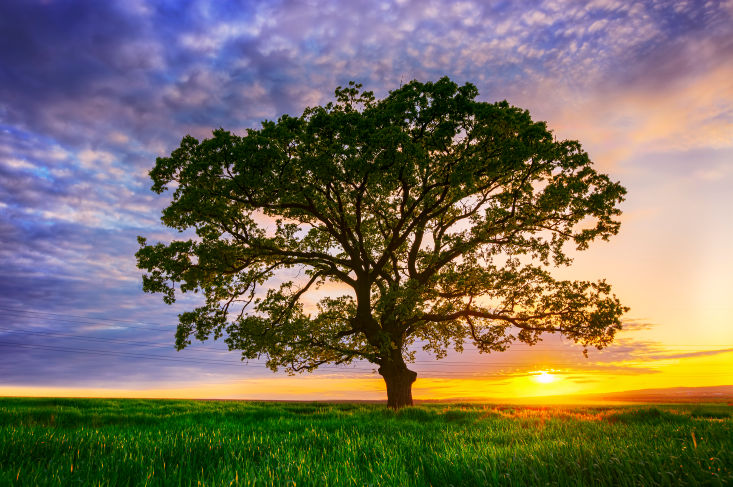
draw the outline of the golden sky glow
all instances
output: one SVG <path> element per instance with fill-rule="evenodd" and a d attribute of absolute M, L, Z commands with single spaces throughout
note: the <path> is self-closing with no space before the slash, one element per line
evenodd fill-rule
<path fill-rule="evenodd" d="M 650 372 L 641 373 L 627 372 L 623 374 L 599 372 L 587 373 L 572 368 L 518 372 L 508 377 L 503 377 L 457 378 L 419 378 L 412 392 L 416 399 L 443 399 L 516 400 L 575 394 L 595 394 L 633 390 L 686 386 L 697 387 L 721 385 L 732 382 L 733 351 L 724 354 L 709 357 L 663 360 L 652 363 L 620 362 L 620 366 L 642 366 L 651 368 Z M 383 379 L 375 374 L 369 378 L 358 377 L 274 376 L 270 378 L 248 379 L 183 387 L 134 388 L 91 388 L 20 386 L 0 386 L 0 395 L 19 396 L 96 397 L 136 397 L 210 399 L 294 400 L 347 400 L 351 399 L 382 400 L 385 396 Z"/>

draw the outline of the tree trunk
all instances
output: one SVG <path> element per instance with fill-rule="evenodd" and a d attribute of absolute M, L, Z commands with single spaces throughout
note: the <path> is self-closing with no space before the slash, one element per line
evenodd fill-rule
<path fill-rule="evenodd" d="M 418 374 L 408 369 L 400 357 L 399 363 L 390 362 L 392 363 L 382 365 L 378 370 L 385 380 L 387 391 L 388 407 L 396 410 L 406 406 L 412 406 L 413 402 L 411 390 L 412 384 L 416 379 Z"/>

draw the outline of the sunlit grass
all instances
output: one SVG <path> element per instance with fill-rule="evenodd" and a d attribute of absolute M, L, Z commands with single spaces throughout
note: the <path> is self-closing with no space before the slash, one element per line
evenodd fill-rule
<path fill-rule="evenodd" d="M 414 486 L 433 485 L 725 485 L 733 483 L 733 406 L 531 407 L 465 404 L 429 404 L 394 412 L 373 404 L 263 403 L 155 400 L 0 399 L 0 485 L 386 485 Z"/>

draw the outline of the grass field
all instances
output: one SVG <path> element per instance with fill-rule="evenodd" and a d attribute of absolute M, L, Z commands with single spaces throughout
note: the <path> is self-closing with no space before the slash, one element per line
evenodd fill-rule
<path fill-rule="evenodd" d="M 535 407 L 429 404 L 394 412 L 376 404 L 273 403 L 155 400 L 62 399 L 0 398 L 0 485 L 255 485 L 259 486 L 314 485 L 372 486 L 583 485 L 733 485 L 733 406 L 717 405 L 698 406 L 690 405 L 609 407 Z"/>

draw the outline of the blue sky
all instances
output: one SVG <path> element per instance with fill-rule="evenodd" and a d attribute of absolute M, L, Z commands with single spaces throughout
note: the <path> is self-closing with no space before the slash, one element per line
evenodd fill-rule
<path fill-rule="evenodd" d="M 629 188 L 620 236 L 577 257 L 576 267 L 558 271 L 580 279 L 608 278 L 623 301 L 631 307 L 629 332 L 620 337 L 618 346 L 584 365 L 576 351 L 549 340 L 547 364 L 573 363 L 576 370 L 625 372 L 659 377 L 660 355 L 668 361 L 681 354 L 733 348 L 732 274 L 733 196 L 733 2 L 593 1 L 589 2 L 311 1 L 192 2 L 4 0 L 0 10 L 0 386 L 153 389 L 273 377 L 264 367 L 239 367 L 237 354 L 210 343 L 176 353 L 172 348 L 176 315 L 194 300 L 184 300 L 172 308 L 141 292 L 140 271 L 135 267 L 136 235 L 165 241 L 175 236 L 158 222 L 167 195 L 153 195 L 147 175 L 157 156 L 169 155 L 186 133 L 203 138 L 219 126 L 238 133 L 285 113 L 298 116 L 306 106 L 328 103 L 336 87 L 355 79 L 380 97 L 410 79 L 435 80 L 445 75 L 460 83 L 473 82 L 485 101 L 506 99 L 546 121 L 559 138 L 579 139 L 599 167 Z M 519 351 L 488 358 L 466 352 L 441 369 L 428 361 L 415 365 L 421 375 L 448 380 L 482 370 L 510 376 L 540 367 Z M 733 383 L 725 368 L 732 354 L 720 352 L 711 372 L 714 383 Z M 694 375 L 677 372 L 658 385 L 687 385 Z M 324 371 L 321 375 L 367 374 L 363 371 Z"/>

